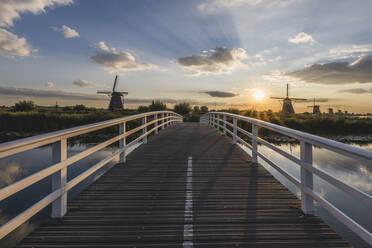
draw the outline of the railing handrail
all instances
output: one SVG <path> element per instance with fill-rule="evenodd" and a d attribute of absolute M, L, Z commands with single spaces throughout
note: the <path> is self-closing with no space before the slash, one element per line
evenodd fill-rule
<path fill-rule="evenodd" d="M 336 152 L 338 151 L 342 151 L 351 155 L 358 157 L 358 159 L 363 159 L 372 160 L 372 151 L 356 147 L 343 143 L 322 137 L 304 132 L 275 124 L 271 123 L 265 121 L 244 116 L 230 113 L 222 112 L 208 112 L 211 114 L 222 114 L 234 118 L 241 120 L 245 120 L 247 121 L 283 134 L 299 140 L 303 140 L 314 145 L 332 150 Z"/>
<path fill-rule="evenodd" d="M 8 142 L 0 143 L 0 158 L 1 158 L 27 150 L 49 144 L 54 142 L 62 138 L 69 138 L 101 129 L 116 125 L 122 122 L 126 122 L 148 116 L 165 113 L 171 113 L 178 117 L 182 117 L 182 116 L 172 111 L 154 111 L 123 117 L 117 118 L 89 124 L 79 126 L 47 133 L 25 138 L 23 138 Z M 29 148 L 30 145 L 33 148 Z M 22 149 L 23 146 L 26 149 Z"/>
<path fill-rule="evenodd" d="M 33 205 L 4 224 L 0 226 L 0 239 L 1 239 L 28 220 L 37 213 L 52 203 L 52 217 L 61 217 L 67 212 L 67 192 L 81 182 L 98 170 L 117 157 L 119 157 L 119 162 L 125 162 L 126 150 L 130 147 L 136 144 L 146 144 L 148 135 L 154 132 L 157 134 L 159 129 L 177 122 L 182 122 L 182 116 L 172 111 L 153 111 L 129 116 L 80 126 L 17 140 L 0 144 L 0 158 L 5 157 L 52 143 L 52 165 L 15 182 L 0 189 L 0 201 L 5 199 L 51 175 L 52 177 L 52 192 Z M 76 136 L 109 127 L 119 125 L 119 133 L 118 135 L 70 157 L 67 157 L 67 139 Z M 119 142 L 119 149 L 113 153 L 74 178 L 67 182 L 67 167 L 74 163 L 116 142 Z M 126 130 L 126 123 L 137 119 L 142 119 L 142 124 L 130 130 Z M 125 138 L 142 130 L 142 134 L 127 144 Z M 147 122 L 147 116 L 154 116 L 154 120 Z M 146 128 L 151 125 L 155 125 L 149 130 Z M 157 117 L 161 114 L 161 118 Z"/>
<path fill-rule="evenodd" d="M 247 146 L 252 152 L 252 163 L 257 165 L 259 157 L 297 187 L 301 190 L 301 208 L 305 214 L 314 214 L 314 208 L 313 202 L 316 201 L 337 219 L 369 244 L 372 245 L 372 233 L 366 229 L 324 198 L 319 194 L 313 190 L 313 176 L 314 174 L 355 199 L 359 200 L 367 206 L 372 208 L 372 196 L 353 186 L 346 183 L 320 168 L 313 166 L 313 152 L 312 150 L 314 145 L 367 163 L 367 167 L 372 165 L 372 152 L 364 149 L 355 147 L 325 138 L 260 120 L 235 114 L 222 112 L 209 112 L 200 118 L 200 121 L 207 123 L 218 130 L 222 129 L 224 134 L 228 134 L 232 136 L 234 145 L 239 142 Z M 300 159 L 277 147 L 265 140 L 258 137 L 258 127 L 262 127 L 294 138 L 300 140 Z M 286 171 L 259 152 L 257 147 L 257 143 L 261 144 L 283 156 L 293 162 L 300 167 L 301 172 L 300 181 L 295 177 Z M 252 131 L 251 133 L 238 126 L 237 120 L 248 122 L 252 124 Z M 239 133 L 243 134 L 251 139 L 252 145 L 247 142 L 243 138 L 239 137 Z M 231 124 L 226 117 L 231 117 L 233 122 Z M 223 119 L 219 118 L 223 115 Z M 228 129 L 228 125 L 232 130 Z"/>

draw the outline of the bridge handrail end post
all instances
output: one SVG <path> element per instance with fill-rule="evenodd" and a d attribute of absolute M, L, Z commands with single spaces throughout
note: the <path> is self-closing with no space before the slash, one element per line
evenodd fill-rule
<path fill-rule="evenodd" d="M 311 190 L 313 190 L 313 173 L 308 170 L 303 166 L 301 166 L 301 183 L 302 187 L 301 192 L 301 208 L 305 215 L 314 215 L 315 213 L 314 204 L 314 200 L 311 195 L 307 194 L 305 190 L 305 188 L 307 188 Z M 312 165 L 313 163 L 312 144 L 309 143 L 303 140 L 300 140 L 300 159 L 304 162 L 308 164 Z"/>
<path fill-rule="evenodd" d="M 53 164 L 61 162 L 67 159 L 67 138 L 62 138 L 62 139 L 52 144 L 52 160 Z M 59 196 L 52 204 L 51 218 L 61 218 L 66 214 L 67 210 L 67 192 L 62 192 L 61 196 Z M 52 192 L 65 188 L 67 181 L 67 168 L 63 168 L 52 175 Z"/>

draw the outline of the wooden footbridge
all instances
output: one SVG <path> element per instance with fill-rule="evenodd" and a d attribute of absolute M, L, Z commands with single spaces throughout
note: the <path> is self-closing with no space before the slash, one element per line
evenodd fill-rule
<path fill-rule="evenodd" d="M 360 160 L 372 162 L 371 152 L 250 118 L 226 113 L 209 113 L 202 117 L 200 123 L 182 123 L 182 117 L 168 110 L 137 115 L 88 125 L 7 143 L 0 144 L 0 158 L 52 143 L 54 165 L 14 183 L 0 190 L 0 201 L 48 176 L 52 176 L 51 193 L 40 201 L 9 221 L 0 228 L 0 238 L 4 237 L 48 205 L 52 204 L 51 218 L 42 222 L 40 226 L 20 242 L 17 247 L 223 247 L 348 247 L 351 246 L 314 214 L 314 200 L 368 243 L 372 244 L 372 234 L 338 209 L 313 190 L 313 174 L 319 176 L 368 206 L 372 205 L 371 196 L 350 185 L 346 184 L 322 170 L 312 166 L 312 146 L 316 145 Z M 67 157 L 66 140 L 77 135 L 118 125 L 119 135 L 74 156 Z M 66 180 L 67 166 L 115 142 L 119 142 L 119 148 L 111 155 L 70 181 Z M 301 143 L 301 157 L 296 158 L 257 136 L 259 126 L 299 139 Z M 301 181 L 295 178 L 265 157 L 259 151 L 258 144 L 264 145 L 295 162 L 301 167 Z M 99 178 L 71 201 L 67 203 L 67 192 L 116 157 L 120 162 Z M 258 163 L 262 159 L 301 189 L 301 200 L 299 200 Z M 248 155 L 237 143 L 245 144 L 253 150 L 252 154 Z M 137 127 L 127 131 L 128 122 L 141 120 Z M 250 122 L 250 130 L 243 129 L 242 122 Z M 129 154 L 129 148 L 136 144 L 143 144 Z M 132 135 L 132 142 L 127 143 Z"/>

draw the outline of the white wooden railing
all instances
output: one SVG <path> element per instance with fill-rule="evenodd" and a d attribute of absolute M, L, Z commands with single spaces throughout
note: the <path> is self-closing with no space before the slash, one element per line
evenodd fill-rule
<path fill-rule="evenodd" d="M 50 144 L 52 144 L 52 157 L 53 165 L 5 187 L 0 190 L 0 201 L 1 201 L 34 184 L 49 176 L 52 176 L 52 193 L 51 193 L 0 227 L 0 240 L 4 237 L 50 204 L 52 204 L 52 211 L 51 216 L 57 218 L 64 216 L 67 210 L 67 192 L 79 183 L 119 156 L 119 162 L 125 162 L 128 148 L 139 143 L 147 144 L 147 136 L 153 132 L 157 134 L 159 129 L 163 129 L 168 126 L 182 121 L 182 116 L 170 111 L 156 111 L 95 123 L 45 134 L 0 144 L 0 159 L 18 153 Z M 73 137 L 113 126 L 119 126 L 119 133 L 117 136 L 105 141 L 71 157 L 67 157 L 67 139 Z M 118 141 L 119 141 L 119 148 L 111 155 L 102 160 L 68 182 L 67 181 L 67 168 L 72 164 Z M 130 130 L 126 130 L 126 122 L 142 119 L 142 124 L 139 126 Z M 143 130 L 141 135 L 126 145 L 127 137 Z M 153 128 L 146 130 L 149 125 L 153 125 Z M 146 120 L 151 117 L 151 121 Z"/>
<path fill-rule="evenodd" d="M 370 245 L 372 246 L 372 235 L 370 231 L 366 229 L 348 216 L 339 209 L 313 190 L 313 176 L 314 174 L 352 197 L 368 207 L 372 209 L 372 196 L 351 185 L 345 183 L 322 169 L 313 166 L 313 157 L 312 148 L 315 146 L 329 150 L 345 156 L 365 162 L 368 166 L 372 166 L 372 152 L 367 150 L 348 145 L 328 139 L 270 123 L 252 118 L 234 114 L 222 112 L 211 112 L 204 115 L 200 118 L 200 122 L 205 123 L 231 136 L 235 145 L 238 141 L 252 150 L 252 160 L 253 164 L 257 164 L 259 157 L 291 182 L 301 190 L 301 208 L 305 214 L 314 214 L 314 199 L 332 215 L 340 221 Z M 262 127 L 287 136 L 294 138 L 300 142 L 300 159 L 284 151 L 258 136 L 258 127 Z M 267 147 L 276 152 L 300 166 L 301 172 L 300 181 L 281 168 L 259 152 L 257 148 L 258 143 Z M 237 121 L 247 122 L 250 123 L 252 132 L 245 130 L 238 126 Z M 250 144 L 238 135 L 243 135 L 251 139 L 251 144 Z"/>

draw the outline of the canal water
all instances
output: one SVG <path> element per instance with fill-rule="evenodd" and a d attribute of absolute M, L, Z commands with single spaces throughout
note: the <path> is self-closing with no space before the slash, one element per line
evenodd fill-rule
<path fill-rule="evenodd" d="M 314 146 L 314 166 L 324 169 L 337 178 L 360 189 L 372 195 L 372 165 L 363 163 Z M 51 146 L 46 146 L 0 159 L 0 188 L 1 188 L 52 165 L 52 159 Z M 371 231 L 372 227 L 372 211 L 360 203 L 321 179 L 314 176 L 314 186 L 315 190 L 337 207 Z M 44 197 L 51 192 L 51 178 L 49 177 L 36 184 L 0 202 L 0 226 Z M 17 229 L 0 242 L 0 247 L 12 247 L 37 226 L 40 220 L 48 217 L 50 212 L 50 206 L 38 214 L 29 221 Z M 68 181 L 114 152 L 115 147 L 110 147 L 99 151 L 75 163 L 68 168 Z M 316 205 L 317 215 L 321 216 L 329 225 L 351 243 L 355 247 L 370 247 L 364 243 L 360 239 L 331 216 L 322 208 Z M 289 173 L 299 179 L 300 173 L 299 166 L 278 154 L 260 145 L 259 151 Z M 115 161 L 100 170 L 69 192 L 68 197 L 70 199 L 77 194 L 113 165 L 117 162 Z M 300 193 L 294 185 L 263 161 L 258 161 L 291 191 L 300 198 Z M 94 144 L 75 144 L 68 145 L 68 157 L 72 156 L 93 146 Z M 301 156 L 298 144 L 281 144 L 277 146 L 297 157 Z M 360 145 L 351 144 L 362 148 L 372 150 L 372 143 Z M 249 153 L 249 148 L 241 146 Z"/>

